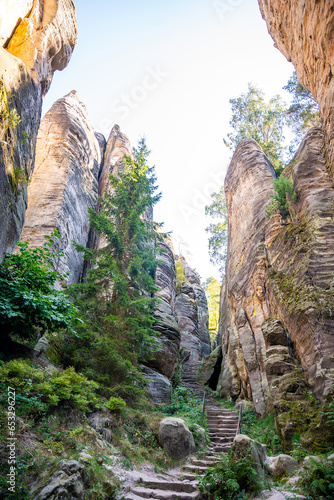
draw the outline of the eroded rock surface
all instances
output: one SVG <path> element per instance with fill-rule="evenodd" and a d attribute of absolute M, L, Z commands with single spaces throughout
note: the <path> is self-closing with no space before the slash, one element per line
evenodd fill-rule
<path fill-rule="evenodd" d="M 175 304 L 175 310 L 181 335 L 181 346 L 185 353 L 191 353 L 184 365 L 185 376 L 187 371 L 192 372 L 197 369 L 200 361 L 202 357 L 210 353 L 210 340 L 208 328 L 208 308 L 204 290 L 201 286 L 200 278 L 196 272 L 192 270 L 183 257 L 178 257 L 178 264 L 182 266 L 183 272 L 182 284 L 179 282 Z"/>
<path fill-rule="evenodd" d="M 333 0 L 320 1 L 290 0 L 283 2 L 279 0 L 259 0 L 260 9 L 267 24 L 268 30 L 278 48 L 288 60 L 294 64 L 300 82 L 311 91 L 320 107 L 321 116 L 325 132 L 325 148 L 328 160 L 328 167 L 332 180 L 334 180 L 334 127 L 333 114 L 334 92 L 334 4 Z"/>
<path fill-rule="evenodd" d="M 4 46 L 9 52 L 23 61 L 37 83 L 41 84 L 43 96 L 47 93 L 52 80 L 54 71 L 64 69 L 68 64 L 77 41 L 77 31 L 75 9 L 74 3 L 70 0 L 30 0 L 20 1 L 13 0 L 5 2 L 0 12 L 1 18 L 6 19 L 5 23 L 1 23 L 0 30 L 0 36 Z M 17 16 L 15 20 L 14 11 Z M 9 17 L 6 16 L 9 11 Z"/>
<path fill-rule="evenodd" d="M 180 333 L 179 328 L 175 314 L 175 302 L 176 292 L 175 288 L 176 280 L 175 260 L 171 246 L 171 242 L 164 241 L 159 243 L 161 253 L 158 258 L 160 262 L 155 272 L 155 284 L 158 288 L 156 295 L 159 299 L 156 304 L 155 315 L 159 322 L 154 327 L 159 333 L 158 339 L 161 345 L 160 349 L 154 353 L 153 359 L 148 362 L 151 367 L 170 379 L 173 377 L 178 357 L 180 342 Z"/>
<path fill-rule="evenodd" d="M 223 335 L 223 365 L 218 387 L 223 394 L 241 398 L 247 397 L 253 400 L 256 411 L 262 416 L 266 413 L 269 395 L 277 403 L 276 414 L 287 411 L 279 407 L 279 400 L 301 399 L 306 386 L 300 371 L 299 362 L 307 376 L 307 380 L 318 400 L 329 394 L 332 386 L 334 373 L 333 347 L 334 342 L 332 314 L 334 305 L 333 296 L 334 270 L 332 253 L 334 232 L 333 220 L 334 212 L 334 189 L 321 152 L 324 134 L 316 128 L 309 131 L 290 165 L 285 170 L 284 174 L 292 179 L 297 193 L 297 201 L 292 205 L 293 220 L 285 222 L 275 215 L 268 217 L 265 213 L 265 207 L 272 192 L 273 169 L 259 146 L 252 140 L 242 141 L 237 148 L 228 171 L 225 185 L 229 218 L 229 235 L 225 293 L 221 327 Z M 290 437 L 288 427 L 285 431 L 287 441 Z"/>
<path fill-rule="evenodd" d="M 0 74 L 1 86 L 0 119 L 1 123 L 0 138 L 0 262 L 6 252 L 11 253 L 15 247 L 15 242 L 19 239 L 23 224 L 27 205 L 27 182 L 30 178 L 34 168 L 36 143 L 40 120 L 43 94 L 48 90 L 55 70 L 64 68 L 68 63 L 76 42 L 76 28 L 75 9 L 72 0 L 3 0 L 0 6 Z M 6 119 L 6 111 L 11 112 L 18 120 Z"/>
<path fill-rule="evenodd" d="M 160 405 L 168 405 L 171 401 L 171 382 L 166 376 L 151 368 L 144 366 L 142 369 L 143 374 L 146 378 L 148 380 L 147 389 L 149 393 L 150 399 L 153 404 Z"/>
<path fill-rule="evenodd" d="M 42 120 L 37 142 L 36 164 L 28 190 L 29 203 L 21 239 L 28 241 L 33 247 L 42 247 L 45 241 L 44 235 L 49 236 L 54 229 L 58 229 L 60 237 L 54 246 L 64 254 L 57 264 L 57 270 L 62 273 L 69 273 L 68 283 L 78 283 L 81 276 L 83 263 L 82 254 L 76 251 L 72 241 L 87 246 L 90 229 L 88 217 L 88 208 L 96 209 L 98 198 L 98 179 L 103 160 L 100 145 L 89 119 L 85 106 L 79 99 L 75 91 L 56 102 Z"/>

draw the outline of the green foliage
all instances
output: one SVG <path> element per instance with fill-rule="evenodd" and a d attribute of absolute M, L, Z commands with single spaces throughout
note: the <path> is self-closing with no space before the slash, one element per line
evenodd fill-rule
<path fill-rule="evenodd" d="M 21 119 L 17 112 L 15 108 L 10 110 L 9 103 L 12 96 L 11 93 L 6 91 L 3 82 L 0 82 L 0 119 L 1 131 L 2 131 L 0 139 L 2 139 L 9 127 L 15 129 L 19 123 L 20 123 Z"/>
<path fill-rule="evenodd" d="M 99 408 L 104 402 L 97 393 L 98 387 L 97 383 L 89 380 L 81 374 L 77 373 L 70 367 L 63 371 L 59 370 L 49 373 L 33 366 L 28 360 L 16 359 L 4 364 L 0 368 L 0 383 L 3 391 L 1 400 L 5 401 L 6 395 L 6 386 L 14 387 L 16 391 L 17 411 L 18 416 L 25 416 L 30 415 L 33 417 L 41 416 L 47 412 L 50 407 L 63 406 L 77 409 L 83 412 L 89 412 L 95 408 Z"/>
<path fill-rule="evenodd" d="M 179 293 L 181 292 L 181 288 L 185 280 L 185 278 L 184 269 L 181 261 L 177 261 L 175 265 L 176 269 L 176 292 Z"/>
<path fill-rule="evenodd" d="M 311 92 L 303 86 L 298 80 L 296 72 L 294 71 L 287 84 L 283 89 L 289 92 L 293 98 L 290 106 L 287 111 L 287 120 L 296 137 L 293 143 L 293 147 L 297 145 L 310 127 L 316 126 L 320 126 L 320 118 L 318 105 Z"/>
<path fill-rule="evenodd" d="M 245 500 L 249 497 L 249 493 L 253 494 L 261 490 L 261 484 L 254 468 L 255 461 L 251 455 L 249 454 L 239 459 L 233 458 L 233 452 L 230 451 L 227 455 L 222 455 L 220 462 L 214 467 L 209 469 L 204 476 L 199 482 L 199 488 L 203 493 L 205 499 L 222 500 L 220 499 L 231 500 Z"/>
<path fill-rule="evenodd" d="M 126 403 L 122 398 L 118 397 L 111 397 L 107 403 L 106 406 L 110 411 L 119 411 L 123 410 L 126 406 Z"/>
<path fill-rule="evenodd" d="M 164 414 L 171 416 L 179 417 L 185 419 L 188 423 L 203 426 L 201 413 L 202 409 L 202 402 L 200 398 L 196 395 L 192 393 L 185 387 L 181 385 L 175 388 L 172 393 L 172 399 L 171 403 L 164 408 L 163 411 Z"/>
<path fill-rule="evenodd" d="M 333 401 L 329 403 L 327 408 L 325 412 L 324 410 L 322 413 L 322 416 L 324 416 L 327 424 L 334 424 L 334 401 Z"/>
<path fill-rule="evenodd" d="M 20 168 L 16 168 L 14 167 L 11 178 L 11 182 L 13 186 L 17 191 L 21 185 L 28 185 L 29 181 L 29 180 L 28 176 L 26 172 Z"/>
<path fill-rule="evenodd" d="M 206 292 L 208 306 L 209 316 L 209 330 L 211 342 L 212 344 L 216 339 L 218 334 L 219 322 L 220 293 L 221 287 L 220 282 L 213 277 L 210 277 L 203 286 Z"/>
<path fill-rule="evenodd" d="M 282 447 L 280 438 L 277 434 L 274 416 L 272 413 L 262 420 L 258 419 L 254 411 L 250 409 L 245 409 L 242 414 L 241 433 L 247 435 L 251 438 L 263 444 L 267 445 L 267 450 L 269 454 L 275 455 L 282 452 Z"/>
<path fill-rule="evenodd" d="M 215 219 L 219 219 L 219 223 L 212 223 L 205 229 L 209 234 L 209 250 L 210 260 L 213 264 L 218 266 L 221 276 L 224 276 L 225 272 L 225 263 L 227 255 L 228 225 L 228 216 L 224 191 L 224 186 L 222 186 L 219 192 L 211 194 L 212 204 L 205 207 L 205 213 L 206 215 Z"/>
<path fill-rule="evenodd" d="M 283 169 L 284 149 L 283 143 L 284 139 L 284 128 L 286 124 L 286 116 L 287 107 L 278 94 L 266 102 L 264 92 L 252 84 L 248 84 L 248 92 L 234 99 L 229 100 L 232 106 L 232 117 L 230 121 L 230 125 L 233 130 L 228 136 L 228 140 L 223 141 L 233 151 L 242 139 L 252 138 L 256 140 L 270 160 L 279 175 Z"/>
<path fill-rule="evenodd" d="M 332 500 L 334 497 L 334 462 L 323 460 L 319 461 L 311 458 L 306 470 L 301 472 L 301 478 L 298 482 L 298 484 L 308 500 Z"/>
<path fill-rule="evenodd" d="M 62 277 L 53 269 L 54 262 L 60 256 L 58 252 L 53 253 L 52 249 L 54 242 L 54 238 L 59 236 L 55 229 L 51 237 L 47 237 L 47 242 L 43 248 L 30 249 L 27 242 L 18 243 L 19 252 L 12 255 L 7 255 L 0 267 L 0 322 L 2 335 L 7 336 L 15 334 L 22 338 L 31 338 L 35 336 L 37 327 L 44 329 L 57 330 L 66 328 L 73 333 L 73 325 L 76 319 L 77 310 L 63 291 L 59 291 L 54 288 L 55 282 Z"/>
<path fill-rule="evenodd" d="M 275 194 L 271 195 L 271 202 L 267 205 L 266 210 L 267 215 L 271 216 L 270 215 L 278 211 L 284 220 L 289 216 L 291 216 L 291 203 L 296 201 L 297 196 L 291 181 L 282 175 L 277 179 L 272 181 L 274 186 Z"/>
<path fill-rule="evenodd" d="M 155 303 L 159 299 L 155 296 L 154 271 L 158 264 L 158 250 L 157 242 L 164 236 L 157 233 L 158 226 L 148 215 L 161 196 L 156 193 L 154 170 L 146 165 L 146 161 L 149 154 L 144 140 L 140 140 L 138 149 L 134 149 L 132 157 L 124 157 L 123 168 L 116 176 L 110 176 L 111 189 L 100 201 L 101 206 L 98 213 L 91 210 L 89 215 L 91 226 L 104 240 L 106 244 L 102 249 L 96 251 L 78 247 L 92 266 L 84 283 L 73 288 L 72 292 L 84 323 L 78 330 L 79 338 L 68 343 L 64 357 L 65 364 L 74 364 L 78 370 L 101 384 L 105 397 L 118 396 L 133 404 L 144 395 L 145 379 L 140 373 L 139 361 L 149 358 L 159 345 L 155 328 L 157 320 L 154 316 Z"/>

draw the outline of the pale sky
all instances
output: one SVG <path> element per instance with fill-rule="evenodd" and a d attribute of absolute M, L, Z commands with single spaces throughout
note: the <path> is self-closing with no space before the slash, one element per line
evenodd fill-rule
<path fill-rule="evenodd" d="M 247 90 L 248 81 L 264 89 L 268 97 L 280 93 L 288 101 L 287 93 L 281 90 L 291 75 L 294 68 L 274 46 L 255 0 L 109 0 L 76 0 L 79 39 L 69 66 L 62 72 L 57 72 L 50 90 L 44 102 L 43 114 L 49 109 L 55 100 L 75 89 L 87 107 L 93 126 L 107 137 L 113 125 L 117 123 L 135 147 L 141 136 L 145 135 L 151 153 L 149 163 L 156 166 L 157 181 L 164 196 L 155 209 L 155 221 L 165 222 L 164 229 L 172 232 L 175 239 L 184 239 L 192 254 L 189 260 L 204 280 L 212 275 L 218 278 L 219 274 L 209 261 L 206 226 L 210 223 L 204 214 L 204 206 L 210 202 L 210 193 L 219 189 L 223 182 L 231 153 L 222 143 L 228 132 L 231 113 L 229 99 L 236 97 Z"/>

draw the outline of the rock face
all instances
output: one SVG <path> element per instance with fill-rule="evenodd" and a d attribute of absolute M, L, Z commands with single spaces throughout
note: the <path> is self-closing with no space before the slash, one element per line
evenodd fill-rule
<path fill-rule="evenodd" d="M 195 453 L 195 443 L 192 434 L 184 421 L 181 418 L 167 417 L 160 422 L 159 429 L 159 439 L 161 444 L 171 457 L 177 460 L 181 460 Z"/>
<path fill-rule="evenodd" d="M 47 483 L 38 494 L 33 498 L 36 500 L 48 500 L 46 499 L 60 500 L 65 498 L 78 499 L 84 499 L 86 496 L 86 492 L 90 482 L 89 476 L 84 466 L 75 460 L 61 460 L 58 465 L 58 470 L 48 479 Z"/>
<path fill-rule="evenodd" d="M 177 263 L 180 268 L 180 273 L 181 277 L 178 286 L 175 304 L 175 310 L 181 335 L 181 346 L 185 353 L 190 353 L 189 359 L 185 363 L 184 368 L 185 373 L 194 371 L 198 366 L 201 359 L 210 353 L 210 340 L 208 328 L 208 308 L 205 293 L 200 283 L 200 279 L 196 272 L 191 269 L 183 257 L 179 257 Z"/>
<path fill-rule="evenodd" d="M 154 328 L 160 333 L 158 338 L 161 344 L 161 348 L 155 354 L 153 358 L 148 365 L 170 379 L 173 377 L 178 357 L 180 342 L 180 332 L 174 310 L 176 293 L 175 289 L 176 279 L 176 275 L 174 255 L 169 242 L 159 242 L 161 253 L 159 256 L 160 263 L 155 272 L 155 284 L 158 288 L 156 295 L 159 299 L 156 306 L 155 315 L 159 321 Z"/>
<path fill-rule="evenodd" d="M 12 11 L 4 26 L 1 23 L 0 36 L 4 43 L 3 45 L 9 52 L 23 61 L 30 72 L 35 82 L 41 84 L 43 96 L 47 93 L 52 80 L 54 71 L 64 69 L 68 64 L 77 41 L 77 29 L 74 3 L 70 0 L 25 0 L 17 2 L 13 0 L 3 7 L 5 11 L 3 17 L 7 18 L 7 10 Z M 17 16 L 15 20 L 14 11 Z"/>
<path fill-rule="evenodd" d="M 90 230 L 88 216 L 88 208 L 96 209 L 98 197 L 98 179 L 103 160 L 100 144 L 88 117 L 85 106 L 79 99 L 76 92 L 72 92 L 56 102 L 42 120 L 37 142 L 36 165 L 28 191 L 28 207 L 25 223 L 22 234 L 22 239 L 28 241 L 33 247 L 41 247 L 45 241 L 44 236 L 49 235 L 57 227 L 60 237 L 54 246 L 64 254 L 57 264 L 57 270 L 62 273 L 69 272 L 68 283 L 78 283 L 82 273 L 83 260 L 82 255 L 75 250 L 72 241 L 87 246 Z"/>
<path fill-rule="evenodd" d="M 269 396 L 273 397 L 280 388 L 280 399 L 284 391 L 290 392 L 291 400 L 298 397 L 293 391 L 304 391 L 305 384 L 300 373 L 299 362 L 307 377 L 307 381 L 317 398 L 328 395 L 333 382 L 334 366 L 333 351 L 334 343 L 332 313 L 334 305 L 333 296 L 334 270 L 332 253 L 334 232 L 333 220 L 334 212 L 334 188 L 325 166 L 325 161 L 322 155 L 323 134 L 320 129 L 312 129 L 307 134 L 291 164 L 284 170 L 284 175 L 291 178 L 297 193 L 297 201 L 292 205 L 293 221 L 285 222 L 278 216 L 266 216 L 265 207 L 273 190 L 271 181 L 274 175 L 272 167 L 259 146 L 252 140 L 242 141 L 235 152 L 227 174 L 225 187 L 229 217 L 229 236 L 226 272 L 226 283 L 221 327 L 223 335 L 223 359 L 222 370 L 218 387 L 223 394 L 241 398 L 247 397 L 253 400 L 256 411 L 262 416 L 271 405 Z"/>
<path fill-rule="evenodd" d="M 302 0 L 287 0 L 283 2 L 279 0 L 259 0 L 260 9 L 267 24 L 269 33 L 273 37 L 275 44 L 288 60 L 294 64 L 299 79 L 304 86 L 310 90 L 320 107 L 321 117 L 325 132 L 325 143 L 326 159 L 328 159 L 328 167 L 332 180 L 334 180 L 334 127 L 333 114 L 334 92 L 333 64 L 334 42 L 334 4 L 333 0 L 309 2 Z"/>
<path fill-rule="evenodd" d="M 148 381 L 146 388 L 149 392 L 151 402 L 156 405 L 168 405 L 171 401 L 171 392 L 172 388 L 170 380 L 165 376 L 157 371 L 145 366 L 142 368 L 142 372 Z"/>
<path fill-rule="evenodd" d="M 0 7 L 0 77 L 1 83 L 0 116 L 0 218 L 1 222 L 0 233 L 0 262 L 3 258 L 5 253 L 13 251 L 22 229 L 27 203 L 27 181 L 31 176 L 34 168 L 36 141 L 41 116 L 42 96 L 48 89 L 52 79 L 53 72 L 58 69 L 62 69 L 68 64 L 76 41 L 77 33 L 74 4 L 69 0 L 35 0 L 5 0 Z M 21 120 L 18 125 L 15 117 Z M 12 113 L 8 119 L 8 112 Z"/>

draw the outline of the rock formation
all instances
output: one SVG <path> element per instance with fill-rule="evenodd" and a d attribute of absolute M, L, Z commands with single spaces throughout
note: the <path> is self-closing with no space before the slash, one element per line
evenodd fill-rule
<path fill-rule="evenodd" d="M 3 258 L 5 253 L 13 251 L 22 229 L 27 203 L 27 181 L 31 177 L 34 167 L 36 140 L 40 122 L 42 99 L 50 85 L 54 71 L 63 69 L 68 63 L 77 40 L 77 32 L 74 6 L 71 0 L 8 0 L 0 4 L 0 78 L 1 82 L 0 95 L 0 121 L 0 217 L 1 221 L 0 234 L 0 262 Z"/>
<path fill-rule="evenodd" d="M 74 3 L 70 0 L 24 0 L 18 1 L 12 0 L 3 6 L 4 13 L 0 11 L 1 19 L 5 19 L 0 28 L 0 39 L 3 43 L 3 47 L 10 53 L 22 60 L 32 76 L 35 82 L 41 85 L 43 96 L 48 92 L 52 80 L 54 71 L 64 69 L 68 64 L 77 41 L 77 34 L 75 10 Z"/>
<path fill-rule="evenodd" d="M 293 220 L 286 222 L 276 215 L 270 217 L 265 214 L 265 207 L 273 190 L 271 181 L 274 176 L 273 168 L 256 142 L 252 140 L 245 140 L 240 143 L 233 157 L 227 174 L 225 186 L 229 218 L 229 235 L 225 293 L 221 328 L 223 335 L 223 367 L 218 386 L 223 395 L 252 398 L 257 412 L 262 416 L 270 406 L 270 397 L 277 388 L 276 380 L 299 372 L 299 363 L 307 375 L 307 380 L 318 400 L 329 394 L 333 381 L 334 368 L 333 347 L 333 323 L 331 316 L 334 306 L 333 295 L 334 271 L 332 254 L 334 231 L 332 220 L 334 213 L 334 187 L 328 174 L 322 154 L 323 134 L 320 129 L 312 129 L 307 134 L 292 162 L 284 171 L 284 175 L 292 179 L 297 195 L 297 200 L 291 208 Z M 298 381 L 296 392 L 300 384 L 305 390 L 305 383 Z"/>
<path fill-rule="evenodd" d="M 159 299 L 156 306 L 155 315 L 158 320 L 155 328 L 159 333 L 159 340 L 161 347 L 154 355 L 153 359 L 149 362 L 149 366 L 157 370 L 169 379 L 173 377 L 178 357 L 180 342 L 180 332 L 174 310 L 176 293 L 175 289 L 176 281 L 176 275 L 174 255 L 171 246 L 171 242 L 164 241 L 159 243 L 161 253 L 158 258 L 160 262 L 155 272 L 155 283 L 158 288 L 156 295 Z"/>
<path fill-rule="evenodd" d="M 288 60 L 294 64 L 300 82 L 311 91 L 320 107 L 321 117 L 325 133 L 325 156 L 328 161 L 327 166 L 333 182 L 334 178 L 334 123 L 333 119 L 334 93 L 333 63 L 334 43 L 334 0 L 307 2 L 300 0 L 259 0 L 260 9 L 267 24 L 269 33 L 273 37 L 275 44 Z"/>
<path fill-rule="evenodd" d="M 82 273 L 83 260 L 81 254 L 74 249 L 73 242 L 87 246 L 90 229 L 88 217 L 88 208 L 96 209 L 98 198 L 98 180 L 103 161 L 103 146 L 101 151 L 100 144 L 88 117 L 85 106 L 79 99 L 75 91 L 55 102 L 42 121 L 37 140 L 36 163 L 31 182 L 28 188 L 28 206 L 25 223 L 22 233 L 22 239 L 29 242 L 33 247 L 41 247 L 45 241 L 45 235 L 49 236 L 56 227 L 60 235 L 60 239 L 56 241 L 55 247 L 61 251 L 63 255 L 57 265 L 57 270 L 62 273 L 69 273 L 68 283 L 78 283 Z"/>
<path fill-rule="evenodd" d="M 177 286 L 177 294 L 175 304 L 175 310 L 181 335 L 181 346 L 185 354 L 191 353 L 184 366 L 185 374 L 193 372 L 198 366 L 201 359 L 210 353 L 210 340 L 208 328 L 208 310 L 205 292 L 201 286 L 199 277 L 197 273 L 191 269 L 183 257 L 179 257 L 177 263 L 180 268 L 182 277 Z"/>

